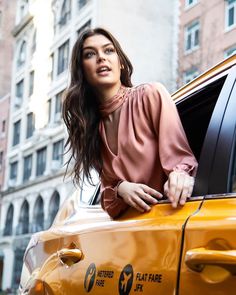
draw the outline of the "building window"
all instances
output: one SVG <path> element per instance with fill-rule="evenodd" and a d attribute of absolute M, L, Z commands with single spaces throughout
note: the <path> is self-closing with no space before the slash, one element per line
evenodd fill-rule
<path fill-rule="evenodd" d="M 25 200 L 22 205 L 21 207 L 19 221 L 17 228 L 17 230 L 16 234 L 19 235 L 20 235 L 24 234 L 29 233 L 29 206 L 28 201 Z"/>
<path fill-rule="evenodd" d="M 47 103 L 48 117 L 48 123 L 52 122 L 51 121 L 51 108 L 52 102 L 50 98 Z"/>
<path fill-rule="evenodd" d="M 55 122 L 57 122 L 61 121 L 62 104 L 62 99 L 63 91 L 59 93 L 58 93 L 55 98 Z"/>
<path fill-rule="evenodd" d="M 14 268 L 12 274 L 13 275 L 12 282 L 12 288 L 16 290 L 18 289 L 19 283 L 21 279 L 21 273 L 22 269 L 23 261 L 25 251 L 25 247 L 24 249 L 18 248 L 15 249 L 14 258 Z"/>
<path fill-rule="evenodd" d="M 4 152 L 2 151 L 0 151 L 0 172 L 2 170 L 3 166 L 3 160 Z"/>
<path fill-rule="evenodd" d="M 32 137 L 35 129 L 35 124 L 34 115 L 32 112 L 28 114 L 27 117 L 27 123 L 26 138 L 28 138 Z"/>
<path fill-rule="evenodd" d="M 77 32 L 78 36 L 83 32 L 88 29 L 91 28 L 91 20 L 88 21 L 81 27 L 80 28 Z"/>
<path fill-rule="evenodd" d="M 33 94 L 34 90 L 34 71 L 32 71 L 30 72 L 29 81 L 29 96 L 31 96 Z"/>
<path fill-rule="evenodd" d="M 26 58 L 26 41 L 23 41 L 21 44 L 18 56 L 17 63 L 17 67 L 19 68 L 25 64 Z"/>
<path fill-rule="evenodd" d="M 66 25 L 70 19 L 71 15 L 71 0 L 64 0 L 62 5 L 60 17 L 59 24 L 60 27 L 62 27 Z"/>
<path fill-rule="evenodd" d="M 230 49 L 225 50 L 224 57 L 226 58 L 231 56 L 235 54 L 236 54 L 236 45 L 233 46 L 229 48 Z"/>
<path fill-rule="evenodd" d="M 17 180 L 17 176 L 18 162 L 16 161 L 10 164 L 10 180 L 15 182 Z"/>
<path fill-rule="evenodd" d="M 54 193 L 50 201 L 49 208 L 49 222 L 48 220 L 49 226 L 51 226 L 54 220 L 59 208 L 60 202 L 60 197 L 58 192 L 54 192 Z"/>
<path fill-rule="evenodd" d="M 53 149 L 52 162 L 52 166 L 53 170 L 57 170 L 60 169 L 63 162 L 63 153 L 64 147 L 63 149 L 64 144 L 64 140 L 62 140 L 55 142 L 53 145 Z"/>
<path fill-rule="evenodd" d="M 46 147 L 44 148 L 43 148 L 37 151 L 37 159 L 36 176 L 38 176 L 43 175 L 46 169 L 46 151 L 47 151 Z"/>
<path fill-rule="evenodd" d="M 31 176 L 32 170 L 32 155 L 30 155 L 25 157 L 24 158 L 24 164 L 23 179 L 24 182 L 29 180 Z"/>
<path fill-rule="evenodd" d="M 199 74 L 198 70 L 194 69 L 195 70 L 190 70 L 185 72 L 183 76 L 183 83 L 186 84 L 188 83 L 198 76 Z"/>
<path fill-rule="evenodd" d="M 31 55 L 33 55 L 36 50 L 36 45 L 37 31 L 35 30 L 33 34 L 31 48 Z"/>
<path fill-rule="evenodd" d="M 66 70 L 68 65 L 69 51 L 69 41 L 66 41 L 64 44 L 59 47 L 58 52 L 58 58 L 57 73 L 58 75 L 65 71 Z"/>
<path fill-rule="evenodd" d="M 84 7 L 90 0 L 78 0 L 78 8 L 80 9 Z"/>
<path fill-rule="evenodd" d="M 41 196 L 39 196 L 35 204 L 34 211 L 34 219 L 33 223 L 32 232 L 36 232 L 41 231 L 44 229 L 44 205 L 43 200 Z"/>
<path fill-rule="evenodd" d="M 24 85 L 24 80 L 22 79 L 21 81 L 16 84 L 16 96 L 14 102 L 14 103 L 16 107 L 20 107 L 22 104 L 23 99 Z"/>
<path fill-rule="evenodd" d="M 200 26 L 199 21 L 195 21 L 189 25 L 185 27 L 185 50 L 186 52 L 190 52 L 198 48 L 200 43 L 199 36 Z"/>
<path fill-rule="evenodd" d="M 185 7 L 188 8 L 192 7 L 193 6 L 198 3 L 198 0 L 185 0 Z"/>
<path fill-rule="evenodd" d="M 6 219 L 4 231 L 4 236 L 7 236 L 12 235 L 12 230 L 13 220 L 14 208 L 12 204 L 11 203 L 8 209 Z"/>
<path fill-rule="evenodd" d="M 226 28 L 229 29 L 230 29 L 236 26 L 236 0 L 227 0 L 226 3 Z"/>
<path fill-rule="evenodd" d="M 5 134 L 6 130 L 6 120 L 3 120 L 2 123 L 2 133 Z"/>
<path fill-rule="evenodd" d="M 51 82 L 54 78 L 54 54 L 52 53 L 50 57 L 50 66 L 48 75 Z"/>
<path fill-rule="evenodd" d="M 27 14 L 28 10 L 28 0 L 22 0 L 20 6 L 20 20 Z"/>
<path fill-rule="evenodd" d="M 17 145 L 18 143 L 19 145 L 20 139 L 20 132 L 21 124 L 21 120 L 18 120 L 18 121 L 14 123 L 13 128 L 13 146 Z"/>

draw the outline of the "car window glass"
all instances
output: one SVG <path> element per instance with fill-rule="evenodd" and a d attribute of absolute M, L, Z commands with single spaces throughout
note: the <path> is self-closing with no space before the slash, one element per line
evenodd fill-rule
<path fill-rule="evenodd" d="M 99 192 L 99 186 L 100 184 L 99 177 L 98 173 L 94 170 L 92 170 L 91 173 L 91 179 L 90 183 L 89 181 L 84 175 L 83 178 L 80 194 L 80 202 L 83 204 L 87 205 L 91 205 L 95 202 L 93 202 Z"/>
<path fill-rule="evenodd" d="M 195 93 L 192 93 L 188 98 L 178 102 L 177 106 L 183 126 L 187 136 L 190 145 L 195 157 L 199 160 L 203 144 L 207 130 L 213 111 L 222 88 L 225 81 L 226 77 L 224 76 L 199 90 Z"/>

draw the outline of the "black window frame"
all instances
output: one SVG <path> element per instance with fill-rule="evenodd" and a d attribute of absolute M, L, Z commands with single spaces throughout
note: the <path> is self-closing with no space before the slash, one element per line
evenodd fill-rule
<path fill-rule="evenodd" d="M 230 123 L 229 121 L 229 116 L 225 116 L 226 112 L 229 108 L 228 107 L 232 99 L 232 92 L 235 87 L 236 73 L 236 66 L 233 67 L 218 75 L 220 77 L 214 77 L 213 83 L 222 79 L 223 83 L 208 125 L 207 130 L 201 149 L 199 160 L 199 164 L 195 181 L 195 184 L 193 196 L 198 196 L 202 195 L 206 196 L 229 192 L 229 181 L 230 161 L 232 145 L 232 133 L 234 132 L 234 128 L 229 132 L 225 132 L 225 126 Z M 209 82 L 205 87 L 206 89 L 212 87 Z M 200 96 L 202 90 L 204 87 L 199 90 Z M 221 146 L 225 146 L 224 151 L 224 153 Z M 228 148 L 224 145 L 227 141 Z M 192 93 L 190 96 L 196 95 L 196 93 Z M 225 136 L 229 137 L 226 142 Z M 189 96 L 184 99 L 189 99 Z"/>

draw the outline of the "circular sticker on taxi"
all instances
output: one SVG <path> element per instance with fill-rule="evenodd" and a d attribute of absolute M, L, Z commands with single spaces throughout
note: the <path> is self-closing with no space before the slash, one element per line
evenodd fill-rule
<path fill-rule="evenodd" d="M 129 294 L 132 287 L 133 279 L 133 270 L 132 265 L 128 264 L 123 269 L 120 275 L 119 282 L 119 294 L 122 295 L 127 295 Z"/>
<path fill-rule="evenodd" d="M 96 267 L 94 263 L 91 263 L 88 268 L 86 272 L 85 278 L 84 281 L 84 289 L 87 291 L 85 292 L 90 292 L 93 287 L 95 281 L 96 273 Z"/>

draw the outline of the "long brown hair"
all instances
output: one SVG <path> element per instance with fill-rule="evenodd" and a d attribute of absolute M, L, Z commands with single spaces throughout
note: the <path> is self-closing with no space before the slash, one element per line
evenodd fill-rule
<path fill-rule="evenodd" d="M 65 145 L 71 153 L 71 155 L 67 163 L 67 168 L 72 159 L 74 160 L 73 175 L 74 173 L 74 182 L 80 184 L 82 169 L 86 178 L 91 182 L 91 177 L 90 172 L 94 167 L 100 175 L 102 169 L 101 148 L 101 141 L 99 133 L 99 124 L 100 120 L 99 107 L 99 103 L 93 93 L 92 89 L 87 82 L 84 75 L 82 63 L 82 53 L 84 41 L 89 37 L 96 35 L 103 35 L 111 41 L 119 57 L 122 66 L 120 79 L 122 84 L 128 87 L 132 87 L 131 78 L 133 70 L 132 64 L 122 49 L 119 43 L 111 33 L 102 28 L 97 28 L 93 29 L 89 29 L 81 33 L 74 45 L 72 52 L 70 67 L 71 79 L 70 84 L 65 94 L 63 104 L 63 117 L 68 133 L 68 138 Z"/>

